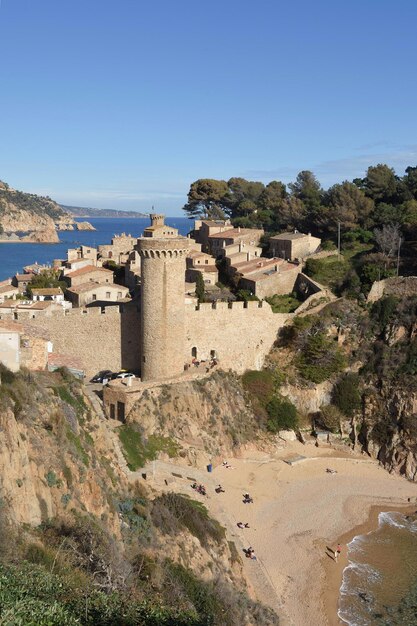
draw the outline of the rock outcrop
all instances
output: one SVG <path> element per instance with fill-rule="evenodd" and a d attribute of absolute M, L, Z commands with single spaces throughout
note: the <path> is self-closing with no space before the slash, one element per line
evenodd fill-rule
<path fill-rule="evenodd" d="M 43 197 L 18 191 L 11 188 L 5 183 L 0 183 L 0 224 L 3 231 L 8 234 L 14 233 L 20 236 L 20 240 L 24 242 L 37 242 L 54 243 L 58 241 L 55 224 L 60 224 L 64 222 L 69 224 L 74 222 L 72 215 L 65 212 L 58 204 L 48 197 Z M 33 233 L 41 233 L 38 237 Z"/>

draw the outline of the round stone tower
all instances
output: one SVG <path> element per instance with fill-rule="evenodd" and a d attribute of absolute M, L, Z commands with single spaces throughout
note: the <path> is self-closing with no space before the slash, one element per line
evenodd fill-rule
<path fill-rule="evenodd" d="M 160 238 L 143 237 L 138 239 L 137 248 L 141 258 L 141 344 L 142 351 L 141 370 L 142 381 L 162 380 L 177 376 L 184 372 L 185 318 L 185 259 L 189 249 L 189 240 L 183 237 Z"/>

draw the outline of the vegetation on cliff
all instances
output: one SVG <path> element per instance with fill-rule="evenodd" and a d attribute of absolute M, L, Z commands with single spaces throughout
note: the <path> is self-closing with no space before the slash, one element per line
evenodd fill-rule
<path fill-rule="evenodd" d="M 249 599 L 241 570 L 240 559 L 233 544 L 228 544 L 223 527 L 210 517 L 202 504 L 175 493 L 157 494 L 142 484 L 128 482 L 117 461 L 114 435 L 92 409 L 80 383 L 65 370 L 53 373 L 21 371 L 15 374 L 2 367 L 1 376 L 0 470 L 2 477 L 0 500 L 0 621 L 27 624 L 51 626 L 66 624 L 169 626 L 237 626 L 253 624 L 269 626 L 279 623 L 274 613 Z M 166 391 L 160 401 L 167 402 Z M 162 437 L 154 445 L 159 449 Z"/>
<path fill-rule="evenodd" d="M 12 189 L 5 183 L 0 181 L 0 219 L 9 212 L 26 212 L 43 217 L 47 216 L 54 221 L 58 221 L 62 218 L 70 216 L 55 202 L 48 196 L 44 197 Z M 22 231 L 26 230 L 22 221 Z"/>

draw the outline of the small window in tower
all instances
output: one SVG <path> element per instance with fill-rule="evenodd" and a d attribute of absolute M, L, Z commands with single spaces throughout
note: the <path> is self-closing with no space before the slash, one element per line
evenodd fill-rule
<path fill-rule="evenodd" d="M 197 347 L 193 347 L 191 352 L 191 356 L 194 358 L 197 358 Z"/>

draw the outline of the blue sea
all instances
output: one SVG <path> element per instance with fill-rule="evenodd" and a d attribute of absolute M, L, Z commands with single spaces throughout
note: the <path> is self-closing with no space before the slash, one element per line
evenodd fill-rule
<path fill-rule="evenodd" d="M 60 242 L 56 244 L 0 243 L 0 281 L 22 271 L 24 266 L 37 262 L 41 264 L 49 264 L 55 259 L 66 259 L 67 248 L 74 248 L 82 244 L 93 246 L 110 243 L 112 237 L 116 234 L 124 233 L 139 237 L 142 233 L 145 227 L 150 225 L 150 218 L 77 218 L 76 221 L 88 221 L 95 227 L 96 231 L 63 231 L 58 233 Z M 184 217 L 167 217 L 165 221 L 168 225 L 178 228 L 180 234 L 185 235 L 190 231 L 194 222 Z"/>
<path fill-rule="evenodd" d="M 378 529 L 365 535 L 356 536 L 348 546 L 348 556 L 349 564 L 344 570 L 339 607 L 339 617 L 347 626 L 417 626 L 417 514 L 407 515 L 397 512 L 384 512 L 379 515 Z"/>

